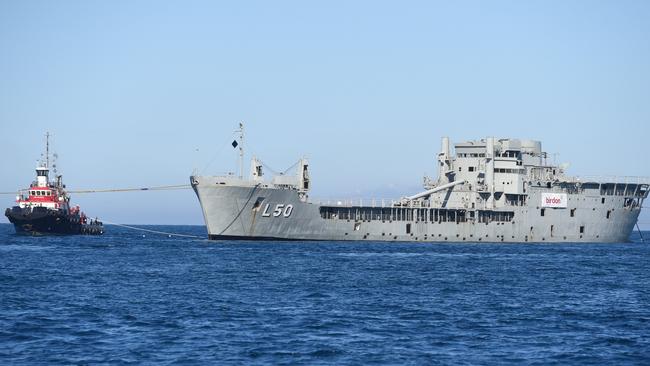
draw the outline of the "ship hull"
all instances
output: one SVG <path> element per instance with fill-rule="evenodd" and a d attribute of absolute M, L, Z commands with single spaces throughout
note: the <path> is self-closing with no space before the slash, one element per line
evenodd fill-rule
<path fill-rule="evenodd" d="M 83 224 L 78 216 L 68 215 L 60 211 L 41 208 L 21 208 L 16 206 L 6 210 L 5 215 L 14 226 L 17 234 L 28 235 L 78 235 L 82 234 L 91 235 L 102 235 L 104 230 L 102 225 L 96 224 Z"/>
<path fill-rule="evenodd" d="M 294 189 L 264 188 L 258 185 L 242 186 L 220 184 L 216 177 L 192 177 L 193 186 L 201 205 L 209 237 L 214 240 L 323 240 L 348 241 L 450 242 L 627 242 L 637 220 L 640 211 L 640 207 L 625 207 L 625 197 L 615 195 L 603 197 L 596 192 L 569 195 L 568 208 L 558 209 L 547 208 L 542 212 L 538 203 L 541 199 L 542 191 L 530 191 L 528 205 L 509 207 L 505 209 L 489 211 L 492 216 L 506 218 L 480 222 L 477 209 L 408 208 L 328 205 L 303 202 Z"/>

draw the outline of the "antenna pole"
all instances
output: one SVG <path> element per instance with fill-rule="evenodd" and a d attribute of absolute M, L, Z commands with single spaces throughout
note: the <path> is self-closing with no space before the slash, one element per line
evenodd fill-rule
<path fill-rule="evenodd" d="M 46 167 L 50 168 L 49 167 L 49 132 L 50 131 L 46 132 Z"/>
<path fill-rule="evenodd" d="M 244 160 L 243 162 L 244 154 L 244 149 L 243 151 L 244 143 L 244 127 L 242 122 L 240 122 L 239 125 L 239 134 L 240 132 L 239 139 L 240 141 L 239 148 L 240 151 L 239 156 L 240 173 L 239 178 L 243 180 L 243 168 Z"/>

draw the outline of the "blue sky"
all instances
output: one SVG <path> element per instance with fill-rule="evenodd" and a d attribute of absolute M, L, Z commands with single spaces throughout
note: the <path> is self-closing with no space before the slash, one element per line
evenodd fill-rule
<path fill-rule="evenodd" d="M 62 1 L 1 1 L 0 10 L 0 191 L 13 191 L 30 183 L 46 129 L 54 133 L 61 171 L 69 188 L 108 188 L 186 183 L 194 166 L 209 174 L 236 169 L 236 154 L 228 145 L 239 120 L 246 122 L 248 150 L 281 171 L 305 154 L 311 161 L 314 197 L 388 196 L 418 191 L 423 174 L 435 175 L 434 158 L 443 135 L 455 141 L 492 136 L 540 139 L 548 153 L 558 153 L 557 162 L 569 162 L 572 175 L 650 175 L 647 144 L 650 127 L 650 1 L 522 1 L 368 2 Z M 191 191 L 161 192 L 78 195 L 73 197 L 89 214 L 124 223 L 202 224 L 200 206 Z M 4 196 L 5 206 L 12 205 L 12 196 Z M 647 211 L 641 221 L 650 223 Z"/>

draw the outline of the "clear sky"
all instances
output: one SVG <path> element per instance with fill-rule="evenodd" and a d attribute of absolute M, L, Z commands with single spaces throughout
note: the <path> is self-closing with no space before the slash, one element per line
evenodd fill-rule
<path fill-rule="evenodd" d="M 0 2 L 0 191 L 14 191 L 31 183 L 46 131 L 53 132 L 63 178 L 70 189 L 144 186 L 186 183 L 195 166 L 206 175 L 236 169 L 236 152 L 228 146 L 239 121 L 246 122 L 248 149 L 277 170 L 283 170 L 305 154 L 311 161 L 314 197 L 390 196 L 418 192 L 423 174 L 435 175 L 435 157 L 443 135 L 455 141 L 489 136 L 539 139 L 548 153 L 557 153 L 557 162 L 571 162 L 569 173 L 580 175 L 650 175 L 647 146 L 650 129 L 650 1 L 342 1 L 259 1 L 4 1 Z M 168 192 L 114 193 L 72 196 L 91 215 L 123 223 L 202 224 L 201 207 L 191 191 Z M 13 204 L 13 196 L 0 196 L 6 208 Z M 650 223 L 647 211 L 641 221 Z"/>

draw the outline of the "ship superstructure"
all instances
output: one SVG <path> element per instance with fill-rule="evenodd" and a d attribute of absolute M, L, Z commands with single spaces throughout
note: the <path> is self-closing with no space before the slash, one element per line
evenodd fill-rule
<path fill-rule="evenodd" d="M 31 183 L 29 188 L 18 192 L 16 199 L 16 205 L 6 209 L 5 215 L 15 227 L 17 233 L 38 234 L 103 234 L 103 225 L 99 220 L 87 218 L 86 214 L 80 210 L 79 206 L 71 206 L 69 196 L 62 181 L 62 175 L 57 175 L 54 181 L 49 180 L 50 169 L 49 132 L 46 136 L 46 149 L 43 157 L 36 168 L 36 180 Z"/>
<path fill-rule="evenodd" d="M 220 176 L 191 176 L 191 183 L 200 201 L 210 239 L 344 240 L 387 241 L 481 242 L 626 242 L 636 223 L 644 200 L 648 195 L 650 179 L 642 178 L 579 178 L 565 175 L 565 167 L 549 163 L 540 141 L 489 138 L 454 144 L 455 156 L 451 152 L 451 144 L 448 138 L 442 138 L 442 149 L 437 156 L 438 178 L 425 178 L 423 192 L 389 201 L 355 202 L 342 200 L 329 203 L 316 202 L 309 199 L 310 178 L 306 159 L 299 160 L 295 175 L 276 175 L 269 181 L 264 179 L 261 161 L 252 158 L 250 178 L 232 175 Z"/>

